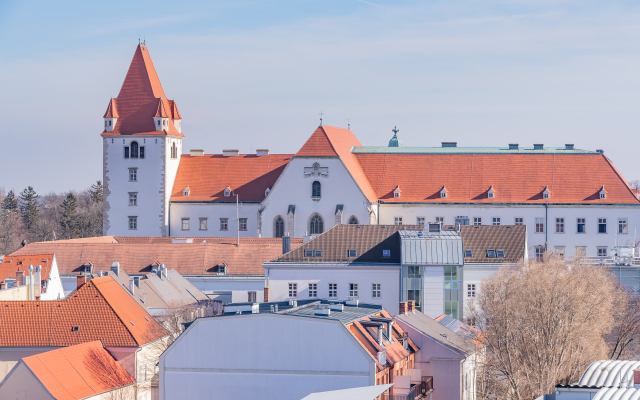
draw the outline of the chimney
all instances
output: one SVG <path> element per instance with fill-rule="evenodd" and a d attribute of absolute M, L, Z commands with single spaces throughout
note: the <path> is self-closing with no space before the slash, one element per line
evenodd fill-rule
<path fill-rule="evenodd" d="M 408 305 L 407 310 L 409 312 L 414 312 L 415 310 L 415 300 L 412 300 L 407 302 Z"/>
<path fill-rule="evenodd" d="M 0 284 L 0 290 L 8 289 L 7 288 L 7 283 L 3 282 L 1 283 Z"/>
<path fill-rule="evenodd" d="M 269 154 L 269 149 L 257 149 L 256 151 L 256 155 L 259 157 L 264 156 L 268 156 Z"/>
<path fill-rule="evenodd" d="M 223 156 L 227 157 L 228 156 L 238 156 L 239 154 L 239 150 L 235 149 L 224 149 L 223 152 Z"/>
<path fill-rule="evenodd" d="M 283 236 L 282 241 L 282 254 L 284 254 L 288 253 L 291 249 L 291 238 L 288 236 Z"/>
<path fill-rule="evenodd" d="M 509 144 L 509 150 L 518 150 L 519 148 L 519 144 Z"/>
<path fill-rule="evenodd" d="M 191 157 L 204 156 L 204 150 L 202 149 L 191 149 L 190 152 Z"/>
<path fill-rule="evenodd" d="M 399 313 L 401 314 L 405 314 L 407 311 L 408 313 L 408 303 L 406 302 L 400 302 L 399 305 Z"/>
<path fill-rule="evenodd" d="M 442 146 L 443 148 L 446 147 L 457 147 L 457 142 L 442 142 Z"/>
<path fill-rule="evenodd" d="M 135 292 L 135 283 L 133 279 L 132 278 L 129 282 L 129 289 L 131 294 L 133 295 Z"/>
<path fill-rule="evenodd" d="M 265 287 L 264 290 L 264 302 L 266 303 L 270 302 L 270 289 L 269 287 Z"/>
<path fill-rule="evenodd" d="M 20 286 L 24 285 L 24 271 L 22 271 L 18 270 L 17 272 L 16 270 L 16 286 Z"/>
<path fill-rule="evenodd" d="M 86 284 L 87 280 L 87 279 L 86 275 L 82 274 L 78 274 L 80 275 L 77 275 L 77 288 L 79 288 L 83 285 Z"/>
<path fill-rule="evenodd" d="M 633 384 L 636 389 L 640 388 L 640 369 L 634 369 L 633 372 Z"/>
<path fill-rule="evenodd" d="M 565 149 L 568 150 L 574 150 L 574 144 L 565 144 Z"/>
<path fill-rule="evenodd" d="M 543 144 L 534 144 L 534 150 L 542 150 L 544 149 Z"/>
<path fill-rule="evenodd" d="M 37 300 L 41 295 L 41 281 L 42 283 L 41 276 L 41 272 L 42 268 L 39 264 L 35 269 L 33 285 L 34 289 L 34 295 Z"/>
<path fill-rule="evenodd" d="M 120 268 L 119 262 L 115 261 L 114 261 L 111 267 L 111 271 L 117 276 L 119 276 Z"/>
<path fill-rule="evenodd" d="M 377 335 L 377 339 L 380 346 L 382 347 L 384 346 L 383 331 L 382 326 L 379 326 L 378 328 Z"/>

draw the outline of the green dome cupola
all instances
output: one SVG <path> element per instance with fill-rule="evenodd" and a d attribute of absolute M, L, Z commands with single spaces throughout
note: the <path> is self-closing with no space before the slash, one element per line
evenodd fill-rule
<path fill-rule="evenodd" d="M 399 131 L 396 126 L 392 131 L 393 133 L 394 131 L 394 135 L 390 141 L 388 147 L 403 147 L 402 142 L 397 136 L 397 132 L 399 132 Z"/>

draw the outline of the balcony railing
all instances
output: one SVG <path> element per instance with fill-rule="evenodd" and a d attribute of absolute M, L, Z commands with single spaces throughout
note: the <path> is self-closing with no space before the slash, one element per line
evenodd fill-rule
<path fill-rule="evenodd" d="M 390 394 L 384 393 L 378 398 L 381 400 L 415 400 L 432 392 L 433 390 L 433 376 L 423 376 L 421 382 L 416 384 L 413 384 L 408 394 Z"/>

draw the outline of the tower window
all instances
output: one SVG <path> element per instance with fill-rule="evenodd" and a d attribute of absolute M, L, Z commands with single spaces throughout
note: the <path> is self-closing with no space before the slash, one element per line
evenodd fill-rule
<path fill-rule="evenodd" d="M 129 230 L 137 230 L 137 216 L 130 216 L 129 218 L 128 216 L 129 224 Z"/>
<path fill-rule="evenodd" d="M 157 123 L 158 126 L 160 126 L 160 120 L 158 120 Z"/>
<path fill-rule="evenodd" d="M 200 218 L 199 220 L 200 226 L 200 230 L 207 230 L 207 218 Z"/>
<path fill-rule="evenodd" d="M 133 158 L 138 158 L 139 154 L 139 146 L 137 142 L 136 141 L 132 141 L 130 145 L 130 157 Z"/>
<path fill-rule="evenodd" d="M 137 192 L 130 192 L 129 195 L 129 206 L 137 206 Z"/>
<path fill-rule="evenodd" d="M 239 221 L 239 230 L 242 231 L 247 231 L 247 218 L 240 218 Z"/>
<path fill-rule="evenodd" d="M 171 150 L 171 157 L 172 159 L 176 159 L 177 157 L 177 147 L 175 141 L 172 145 Z"/>
<path fill-rule="evenodd" d="M 112 126 L 112 122 L 110 119 L 108 122 L 109 127 L 110 126 Z"/>
<path fill-rule="evenodd" d="M 137 168 L 129 168 L 129 181 L 137 181 Z"/>
<path fill-rule="evenodd" d="M 320 198 L 321 196 L 321 185 L 319 181 L 314 181 L 312 184 L 312 197 L 315 198 Z"/>
<path fill-rule="evenodd" d="M 309 224 L 309 231 L 311 235 L 320 234 L 324 231 L 324 227 L 322 218 L 319 214 L 314 214 L 311 218 Z"/>
<path fill-rule="evenodd" d="M 283 237 L 284 235 L 284 221 L 282 217 L 281 216 L 277 216 L 274 221 L 274 237 L 279 238 Z"/>

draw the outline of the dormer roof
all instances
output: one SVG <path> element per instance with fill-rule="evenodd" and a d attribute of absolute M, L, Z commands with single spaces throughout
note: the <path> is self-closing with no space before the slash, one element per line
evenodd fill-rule
<path fill-rule="evenodd" d="M 171 116 L 172 118 L 177 120 L 181 120 L 182 118 L 178 110 L 176 102 L 172 100 L 168 100 L 169 105 L 171 110 Z"/>
<path fill-rule="evenodd" d="M 116 105 L 116 102 L 114 98 L 112 98 L 109 103 L 107 110 L 103 118 L 119 118 Z"/>
<path fill-rule="evenodd" d="M 607 193 L 607 191 L 605 189 L 604 185 L 600 188 L 599 192 Z"/>
<path fill-rule="evenodd" d="M 157 117 L 164 118 L 169 118 L 171 114 L 170 113 L 169 104 L 165 105 L 166 102 L 161 99 L 159 99 L 157 108 L 156 113 L 153 117 L 159 118 Z"/>

